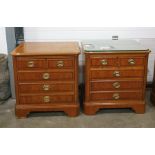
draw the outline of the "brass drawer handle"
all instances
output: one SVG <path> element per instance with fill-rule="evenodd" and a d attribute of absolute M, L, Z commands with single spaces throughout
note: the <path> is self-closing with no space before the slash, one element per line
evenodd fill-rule
<path fill-rule="evenodd" d="M 61 68 L 62 67 L 64 66 L 64 61 L 57 61 L 57 67 Z"/>
<path fill-rule="evenodd" d="M 135 60 L 133 59 L 128 59 L 128 63 L 131 65 L 135 65 Z"/>
<path fill-rule="evenodd" d="M 34 61 L 28 61 L 27 64 L 27 66 L 31 68 L 34 67 Z"/>
<path fill-rule="evenodd" d="M 101 60 L 101 64 L 103 65 L 107 65 L 108 63 L 106 59 L 102 59 L 104 60 Z"/>
<path fill-rule="evenodd" d="M 120 83 L 118 82 L 114 82 L 113 85 L 113 87 L 117 89 L 120 88 Z"/>
<path fill-rule="evenodd" d="M 50 85 L 45 85 L 47 84 L 43 85 L 43 89 L 44 91 L 48 91 L 50 89 Z"/>
<path fill-rule="evenodd" d="M 49 103 L 50 101 L 50 96 L 44 96 L 43 99 L 44 103 Z"/>
<path fill-rule="evenodd" d="M 44 73 L 43 75 L 43 79 L 46 80 L 50 78 L 50 74 L 48 73 Z"/>
<path fill-rule="evenodd" d="M 113 76 L 118 77 L 120 77 L 120 72 L 118 71 L 114 71 L 113 74 Z"/>
<path fill-rule="evenodd" d="M 118 93 L 114 93 L 113 95 L 113 99 L 117 100 L 120 99 L 120 95 Z"/>

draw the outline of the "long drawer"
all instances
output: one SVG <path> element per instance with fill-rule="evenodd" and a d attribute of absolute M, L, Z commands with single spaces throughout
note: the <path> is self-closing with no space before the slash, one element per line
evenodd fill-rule
<path fill-rule="evenodd" d="M 50 80 L 61 81 L 61 80 L 64 81 L 73 80 L 74 78 L 74 72 L 68 71 L 55 72 L 51 72 L 35 71 L 36 72 L 29 71 L 23 72 L 25 71 L 20 71 L 17 76 L 19 81 L 52 81 Z"/>
<path fill-rule="evenodd" d="M 118 92 L 113 91 L 109 92 L 111 91 L 107 92 L 106 91 L 104 92 L 91 92 L 90 95 L 91 100 L 95 100 L 93 101 L 98 100 L 125 100 L 125 99 L 129 100 L 133 100 L 142 99 L 142 92 L 140 91 L 133 91 L 135 92 L 131 91 L 132 92 L 128 91 L 116 91 Z"/>
<path fill-rule="evenodd" d="M 94 81 L 91 81 L 90 86 L 90 90 L 93 91 L 98 91 L 113 90 L 135 90 L 139 89 L 138 90 L 143 88 L 143 80 L 141 79 L 137 80 L 138 81 L 134 80 L 118 80 L 108 81 L 110 80 L 106 81 L 101 81 L 103 82 L 97 81 L 98 82 Z"/>
<path fill-rule="evenodd" d="M 48 104 L 52 103 L 50 104 L 55 103 L 70 103 L 74 101 L 74 96 L 72 95 L 28 95 L 24 96 L 19 96 L 19 100 L 20 102 L 18 103 L 25 104 Z"/>
<path fill-rule="evenodd" d="M 143 77 L 144 75 L 144 71 L 143 69 L 141 70 L 91 70 L 90 73 L 90 79 L 104 79 L 108 78 L 106 79 L 113 78 L 118 78 L 116 79 L 121 78 L 129 78 L 127 77 L 132 78 L 130 77 L 134 78 Z"/>
<path fill-rule="evenodd" d="M 51 82 L 47 83 L 48 82 L 44 83 L 19 83 L 18 86 L 19 86 L 18 88 L 20 93 L 26 94 L 39 93 L 48 93 L 63 92 L 73 92 L 74 90 L 74 83 L 49 83 Z"/>

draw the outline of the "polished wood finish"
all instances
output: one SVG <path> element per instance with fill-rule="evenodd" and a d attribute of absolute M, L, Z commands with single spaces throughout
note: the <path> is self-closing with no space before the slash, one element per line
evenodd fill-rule
<path fill-rule="evenodd" d="M 60 71 L 47 71 L 49 70 L 45 71 L 19 71 L 18 74 L 18 80 L 21 81 L 48 81 L 55 80 L 53 81 L 61 80 L 66 81 L 70 80 L 74 80 L 74 72 L 72 71 L 64 71 L 66 70 Z M 44 76 L 47 75 L 49 76 Z"/>
<path fill-rule="evenodd" d="M 55 69 L 58 68 L 66 69 L 73 68 L 74 67 L 74 63 L 72 59 L 54 59 L 52 60 L 48 60 L 48 67 L 51 68 Z"/>
<path fill-rule="evenodd" d="M 25 43 L 21 43 L 12 53 L 12 55 L 19 55 L 30 56 L 35 55 L 33 56 L 39 55 L 43 56 L 44 54 L 44 56 L 51 55 L 74 55 L 79 54 L 79 47 L 77 42 L 23 42 Z"/>
<path fill-rule="evenodd" d="M 59 104 L 67 102 L 65 103 L 69 104 L 73 102 L 74 102 L 74 98 L 73 94 L 71 95 L 67 94 L 69 95 L 65 94 L 64 96 L 64 94 L 60 95 L 60 93 L 56 94 L 52 94 L 54 95 L 49 94 L 43 95 L 39 94 L 38 96 L 38 94 L 32 95 L 20 95 L 19 99 L 22 104 L 37 104 L 35 103 L 40 104 L 55 104 L 55 103 Z M 48 97 L 48 101 L 44 100 L 47 99 L 44 97 Z"/>
<path fill-rule="evenodd" d="M 90 98 L 92 101 L 105 100 L 109 100 L 107 99 L 112 100 L 123 100 L 127 99 L 125 100 L 129 99 L 127 100 L 140 99 L 141 101 L 142 97 L 142 92 L 140 91 L 135 91 L 131 90 L 133 91 L 107 91 L 95 92 L 91 92 L 90 97 Z M 119 97 L 117 98 L 113 97 L 116 95 L 114 94 L 119 94 L 117 96 Z"/>
<path fill-rule="evenodd" d="M 36 93 L 52 93 L 56 92 L 54 93 L 65 92 L 70 92 L 74 91 L 74 82 L 67 82 L 69 83 L 65 82 L 58 82 L 54 83 L 56 82 L 50 83 L 52 82 L 46 82 L 38 83 L 34 82 L 36 83 L 19 83 L 18 87 L 20 92 L 23 93 L 29 94 Z"/>
<path fill-rule="evenodd" d="M 78 56 L 80 52 L 77 42 L 64 42 L 38 43 L 34 43 L 23 43 L 16 48 L 12 53 L 13 57 L 14 69 L 14 74 L 16 86 L 16 116 L 19 118 L 26 117 L 30 112 L 59 111 L 64 111 L 67 115 L 72 116 L 77 116 L 79 112 L 78 86 Z"/>
<path fill-rule="evenodd" d="M 20 70 L 29 70 L 31 67 L 31 70 L 37 70 L 35 69 L 41 70 L 39 69 L 44 69 L 46 65 L 46 60 L 44 59 L 36 59 L 29 57 L 24 58 L 26 57 L 20 57 L 18 58 L 17 59 L 17 69 Z"/>
<path fill-rule="evenodd" d="M 94 57 L 92 57 L 91 60 L 90 65 L 93 67 L 102 67 L 107 66 L 105 67 L 109 66 L 107 67 L 112 66 L 117 66 L 117 62 L 115 57 L 111 57 L 110 56 L 108 57 L 107 57 L 103 56 L 105 57 L 98 55 L 100 56 Z"/>
<path fill-rule="evenodd" d="M 147 51 L 118 51 L 94 52 L 90 52 L 86 51 L 85 54 L 85 70 L 84 68 L 85 74 L 85 93 L 84 110 L 85 114 L 91 115 L 96 114 L 97 111 L 102 108 L 131 108 L 137 113 L 145 113 L 145 92 L 147 72 L 148 55 L 150 51 L 146 50 Z"/>
<path fill-rule="evenodd" d="M 110 70 L 91 70 L 90 73 L 90 77 L 92 80 L 95 79 L 104 79 L 102 78 L 107 79 L 111 78 L 115 79 L 118 78 L 116 79 L 122 78 L 137 77 L 143 77 L 144 73 L 144 70 L 134 70 L 128 69 L 124 70 L 126 69 L 122 70 L 117 68 L 116 69 Z"/>
<path fill-rule="evenodd" d="M 127 57 L 129 56 L 125 57 L 126 56 L 118 58 L 120 59 L 120 66 L 143 66 L 143 65 L 145 61 L 143 57 Z M 131 63 L 133 60 L 134 63 L 133 64 Z"/>
<path fill-rule="evenodd" d="M 91 90 L 94 91 L 99 91 L 114 90 L 118 90 L 116 89 L 122 90 L 126 90 L 126 89 L 130 90 L 134 89 L 138 89 L 138 90 L 143 88 L 143 83 L 142 79 L 139 79 L 135 80 L 137 79 L 132 80 L 128 79 L 126 80 L 114 80 L 108 81 L 110 80 L 105 81 L 107 80 L 103 81 L 91 81 L 90 86 Z"/>

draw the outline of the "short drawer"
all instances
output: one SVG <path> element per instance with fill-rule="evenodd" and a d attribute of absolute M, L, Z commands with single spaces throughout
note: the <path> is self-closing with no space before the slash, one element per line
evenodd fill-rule
<path fill-rule="evenodd" d="M 91 79 L 99 79 L 118 78 L 116 79 L 121 78 L 126 78 L 130 77 L 128 78 L 134 77 L 132 78 L 137 77 L 137 78 L 139 77 L 143 77 L 144 75 L 144 70 L 91 70 L 90 75 Z"/>
<path fill-rule="evenodd" d="M 134 57 L 130 56 L 132 57 L 120 57 L 119 60 L 121 66 L 144 66 L 145 65 L 144 61 L 145 61 L 144 57 Z"/>
<path fill-rule="evenodd" d="M 41 59 L 37 58 L 39 59 L 31 58 L 17 58 L 17 69 L 20 70 L 25 70 L 38 69 L 42 69 L 46 68 L 47 64 L 46 60 L 45 59 Z"/>
<path fill-rule="evenodd" d="M 49 93 L 64 92 L 73 92 L 74 90 L 74 84 L 72 83 L 21 83 L 18 85 L 19 91 L 19 92 L 25 94 L 40 93 Z"/>
<path fill-rule="evenodd" d="M 49 68 L 53 69 L 51 68 L 56 69 L 68 69 L 69 67 L 69 69 L 73 68 L 74 64 L 74 60 L 72 59 L 48 59 L 48 68 Z"/>
<path fill-rule="evenodd" d="M 117 60 L 115 57 L 94 57 L 96 58 L 91 58 L 90 61 L 90 65 L 93 67 L 104 67 L 117 66 L 118 65 Z"/>
<path fill-rule="evenodd" d="M 130 91 L 126 92 L 125 91 L 121 92 L 112 92 L 108 91 L 110 92 L 103 92 L 91 93 L 90 96 L 91 100 L 95 100 L 93 101 L 98 100 L 135 100 L 142 99 L 142 92 L 137 91 L 133 92 L 128 92 Z"/>
<path fill-rule="evenodd" d="M 69 103 L 73 102 L 74 96 L 72 95 L 52 95 L 54 96 L 50 95 L 39 95 L 35 94 L 37 95 L 20 96 L 19 98 L 20 102 L 20 104 L 50 104 L 54 103 L 52 104 L 57 103 Z"/>
<path fill-rule="evenodd" d="M 31 72 L 30 71 L 24 72 L 20 71 L 22 72 L 18 72 L 18 80 L 21 81 L 52 81 L 50 80 L 59 81 L 64 81 L 73 80 L 74 78 L 74 72 L 65 71 L 63 72 L 64 71 L 58 72 L 43 72 L 39 71 Z"/>
<path fill-rule="evenodd" d="M 138 81 L 127 81 L 129 80 L 125 81 L 126 80 L 121 81 L 119 80 L 115 81 L 111 81 L 97 82 L 92 82 L 90 83 L 90 87 L 91 91 L 98 91 L 113 90 L 134 90 L 138 89 L 139 90 L 140 88 L 140 91 L 143 87 L 143 81 L 141 79 Z"/>

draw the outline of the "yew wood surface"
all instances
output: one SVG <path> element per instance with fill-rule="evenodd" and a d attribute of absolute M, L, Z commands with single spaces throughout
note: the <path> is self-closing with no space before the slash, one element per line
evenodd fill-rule
<path fill-rule="evenodd" d="M 133 109 L 137 113 L 145 113 L 145 94 L 147 74 L 148 55 L 150 51 L 146 49 L 146 51 L 119 51 L 111 52 L 113 51 L 105 52 L 85 52 L 85 66 L 84 71 L 85 87 L 85 91 L 84 110 L 85 114 L 92 115 L 96 114 L 97 111 L 102 108 L 129 108 Z M 119 72 L 119 76 L 114 76 L 115 71 Z M 117 82 L 118 87 L 117 88 L 112 85 Z M 129 63 L 130 59 L 134 60 L 134 63 Z M 107 63 L 101 63 L 105 61 Z M 114 96 L 118 97 L 114 99 Z"/>
<path fill-rule="evenodd" d="M 77 42 L 23 42 L 25 43 L 21 43 L 12 53 L 12 55 L 29 55 L 27 56 L 34 55 L 59 55 L 80 54 L 80 52 L 79 47 Z"/>
<path fill-rule="evenodd" d="M 78 55 L 80 52 L 79 48 L 78 43 L 74 42 L 52 42 L 48 43 L 42 42 L 37 42 L 33 43 L 27 42 L 28 43 L 23 43 L 16 48 L 12 53 L 13 56 L 14 74 L 16 93 L 16 105 L 15 109 L 17 118 L 22 118 L 27 117 L 30 112 L 34 112 L 59 111 L 64 111 L 67 115 L 72 116 L 77 116 L 79 112 L 78 79 Z M 44 74 L 48 74 L 48 78 L 44 78 Z"/>

